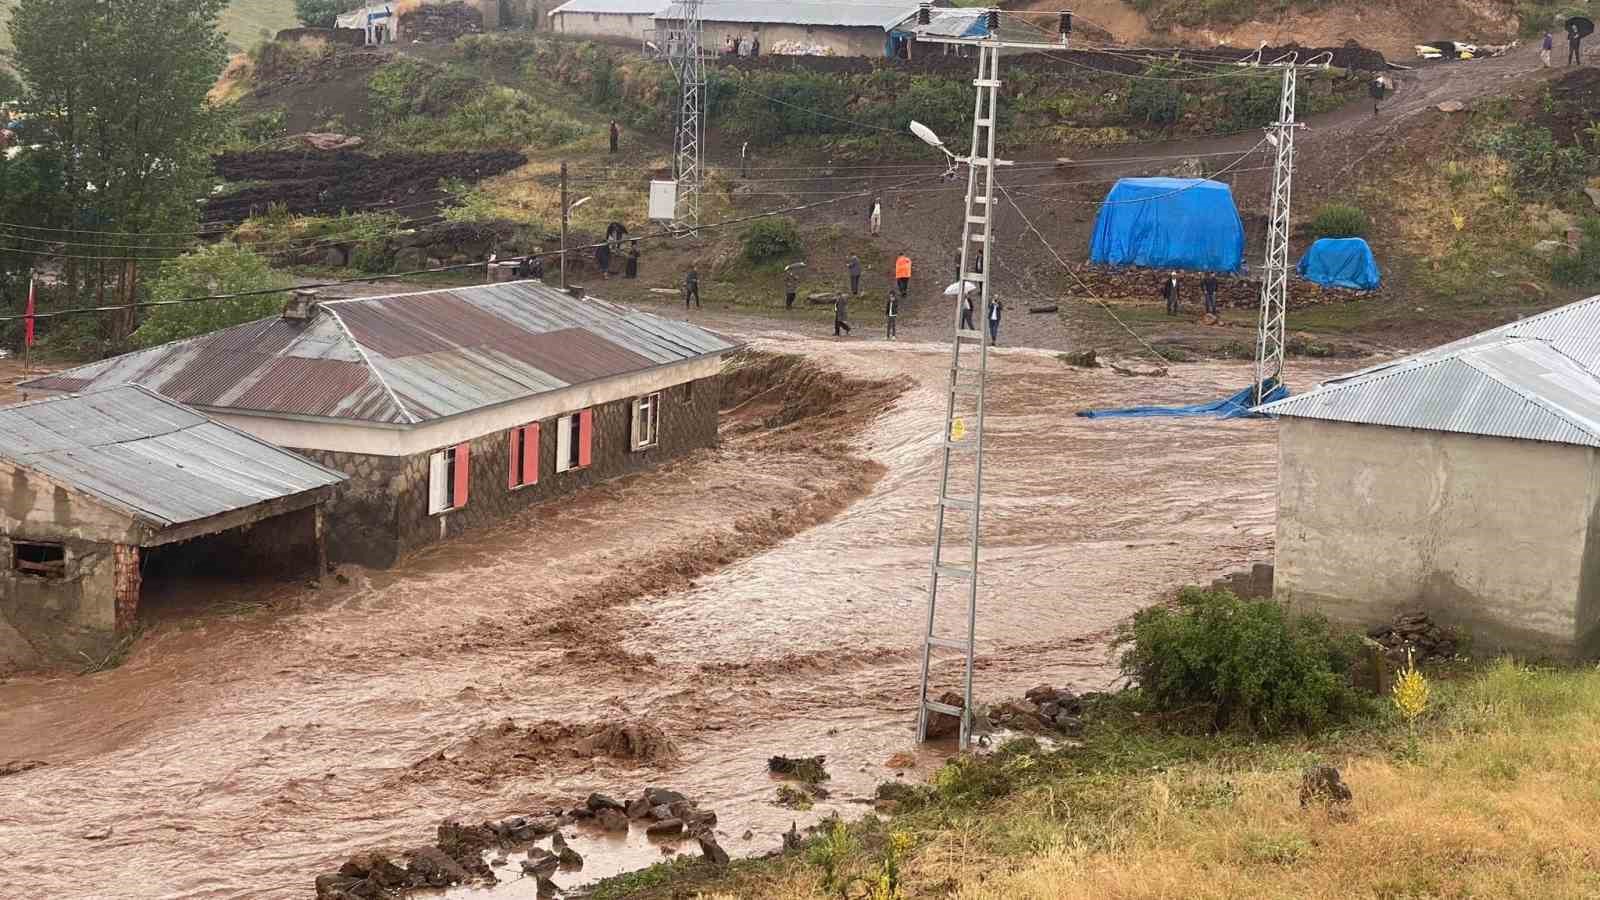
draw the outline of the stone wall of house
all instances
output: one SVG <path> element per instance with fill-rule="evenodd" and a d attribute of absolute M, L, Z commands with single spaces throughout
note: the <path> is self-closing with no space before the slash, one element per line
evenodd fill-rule
<path fill-rule="evenodd" d="M 64 548 L 64 570 L 59 577 L 22 573 L 15 570 L 10 538 L 0 539 L 0 618 L 31 644 L 32 658 L 11 660 L 20 666 L 83 660 L 79 652 L 102 656 L 115 642 L 119 626 L 116 545 L 58 537 Z"/>
<path fill-rule="evenodd" d="M 430 451 L 405 458 L 300 449 L 295 452 L 350 475 L 350 480 L 335 496 L 326 509 L 328 552 L 330 560 L 379 567 L 391 566 L 404 552 L 499 520 L 521 508 L 630 473 L 648 469 L 664 461 L 716 443 L 720 397 L 720 375 L 663 389 L 658 446 L 638 451 L 631 450 L 632 416 L 631 398 L 594 407 L 591 465 L 583 469 L 556 472 L 557 421 L 540 420 L 539 477 L 536 484 L 510 488 L 510 431 L 498 431 L 470 441 L 468 501 L 464 507 L 433 515 L 428 513 Z"/>

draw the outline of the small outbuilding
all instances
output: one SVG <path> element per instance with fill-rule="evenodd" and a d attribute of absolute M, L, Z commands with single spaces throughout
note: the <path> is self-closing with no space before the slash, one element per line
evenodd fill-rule
<path fill-rule="evenodd" d="M 700 9 L 705 52 L 720 52 L 728 38 L 741 38 L 741 48 L 748 46 L 752 38 L 758 38 L 762 55 L 807 55 L 873 57 L 894 56 L 898 43 L 890 34 L 916 15 L 920 5 L 916 2 L 869 0 L 842 2 L 823 0 L 701 0 Z M 682 3 L 667 3 L 656 15 L 657 32 L 665 33 L 684 20 Z M 898 39 L 907 43 L 912 36 L 908 31 Z"/>
<path fill-rule="evenodd" d="M 52 398 L 0 409 L 0 626 L 0 665 L 98 657 L 133 625 L 146 579 L 205 567 L 287 574 L 320 574 L 324 565 L 322 507 L 344 475 L 222 424 L 144 388 L 126 385 L 80 395 Z"/>
<path fill-rule="evenodd" d="M 1467 628 L 1476 648 L 1562 657 L 1591 657 L 1600 652 L 1600 296 L 1528 318 L 1445 346 L 1326 382 L 1313 391 L 1259 408 L 1279 419 L 1280 476 L 1275 579 L 1276 596 L 1349 625 L 1377 626 L 1408 610 L 1425 610 L 1437 621 Z"/>
<path fill-rule="evenodd" d="M 573 36 L 604 38 L 618 38 L 640 42 L 655 26 L 655 16 L 666 4 L 661 0 L 568 0 L 547 13 L 551 32 Z"/>

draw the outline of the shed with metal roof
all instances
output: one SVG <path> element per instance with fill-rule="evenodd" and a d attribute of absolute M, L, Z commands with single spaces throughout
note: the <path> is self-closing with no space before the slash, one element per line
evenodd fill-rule
<path fill-rule="evenodd" d="M 1353 625 L 1377 625 L 1400 613 L 1419 609 L 1471 632 L 1476 647 L 1565 656 L 1600 654 L 1600 300 L 1599 296 L 1328 381 L 1313 390 L 1260 408 L 1279 419 L 1280 476 L 1274 589 L 1279 597 Z"/>
<path fill-rule="evenodd" d="M 551 31 L 578 36 L 619 38 L 640 42 L 655 26 L 655 17 L 666 5 L 665 0 L 568 0 L 546 13 Z"/>
<path fill-rule="evenodd" d="M 39 658 L 97 652 L 130 628 L 147 579 L 209 563 L 290 573 L 319 572 L 323 564 L 320 510 L 346 476 L 211 419 L 143 387 L 124 385 L 84 394 L 57 397 L 0 409 L 0 626 L 0 631 L 23 636 Z M 9 653 L 0 639 L 0 658 Z"/>
<path fill-rule="evenodd" d="M 762 55 L 891 56 L 890 33 L 914 18 L 921 4 L 914 2 L 829 2 L 825 0 L 702 0 L 700 10 L 705 48 L 708 52 L 726 51 L 730 37 L 740 39 L 741 55 L 756 38 Z M 664 31 L 684 18 L 682 3 L 668 3 L 655 15 L 657 30 Z"/>

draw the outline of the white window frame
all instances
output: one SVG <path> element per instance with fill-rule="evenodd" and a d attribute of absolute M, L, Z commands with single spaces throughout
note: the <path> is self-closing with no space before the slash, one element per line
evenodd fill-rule
<path fill-rule="evenodd" d="M 429 515 L 437 515 L 451 511 L 457 508 L 453 503 L 456 448 L 452 446 L 431 454 L 429 458 L 429 479 L 428 483 Z"/>
<path fill-rule="evenodd" d="M 557 422 L 557 447 L 555 465 L 555 472 L 559 473 L 582 469 L 581 464 L 573 459 L 577 444 L 574 440 L 575 433 L 581 441 L 581 410 L 559 416 Z"/>
<path fill-rule="evenodd" d="M 632 402 L 632 442 L 632 450 L 637 451 L 659 446 L 659 423 L 662 392 L 655 392 L 635 398 Z"/>

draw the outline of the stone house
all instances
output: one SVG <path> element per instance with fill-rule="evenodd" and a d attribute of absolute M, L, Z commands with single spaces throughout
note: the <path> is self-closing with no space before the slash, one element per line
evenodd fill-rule
<path fill-rule="evenodd" d="M 728 36 L 741 37 L 746 45 L 753 37 L 760 40 L 762 55 L 815 55 L 867 57 L 893 56 L 891 35 L 916 16 L 920 2 L 873 0 L 869 2 L 828 2 L 824 0 L 703 0 L 700 6 L 704 50 L 709 53 L 720 53 Z M 681 5 L 668 2 L 655 13 L 656 32 L 665 34 L 684 19 Z M 907 30 L 898 39 L 908 40 L 913 36 Z"/>
<path fill-rule="evenodd" d="M 251 570 L 281 575 L 320 574 L 324 565 L 322 508 L 344 476 L 202 415 L 138 386 L 125 386 L 0 408 L 0 667 L 101 656 L 133 624 L 143 592 L 210 567 L 230 574 Z"/>
<path fill-rule="evenodd" d="M 549 30 L 555 33 L 579 37 L 624 39 L 631 42 L 640 42 L 655 25 L 655 16 L 664 5 L 663 0 L 568 0 L 548 12 Z"/>
<path fill-rule="evenodd" d="M 299 293 L 280 316 L 129 354 L 28 382 L 20 387 L 28 393 L 73 392 L 126 381 L 144 386 L 281 447 L 290 448 L 351 477 L 329 505 L 329 554 L 335 559 L 385 567 L 411 549 L 502 517 L 513 510 L 653 465 L 717 441 L 722 356 L 737 348 L 732 341 L 704 329 L 527 280 L 387 296 L 323 301 Z"/>
<path fill-rule="evenodd" d="M 1424 610 L 1438 622 L 1466 627 L 1478 652 L 1502 650 L 1563 658 L 1600 654 L 1600 296 L 1503 326 L 1447 345 L 1326 382 L 1314 390 L 1260 408 L 1279 419 L 1280 477 L 1274 594 L 1348 625 L 1384 624 L 1403 611 Z"/>

